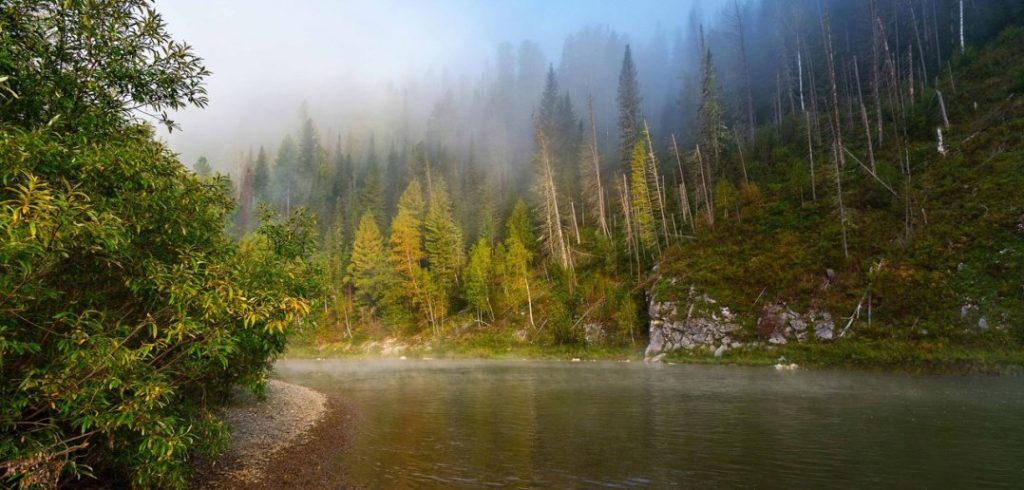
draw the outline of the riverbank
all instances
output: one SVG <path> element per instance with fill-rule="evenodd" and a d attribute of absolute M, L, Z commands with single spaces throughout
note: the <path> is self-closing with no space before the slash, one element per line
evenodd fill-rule
<path fill-rule="evenodd" d="M 226 453 L 215 461 L 200 464 L 195 487 L 205 489 L 251 489 L 255 490 L 285 488 L 338 488 L 344 482 L 340 471 L 323 462 L 329 462 L 344 448 L 351 415 L 340 400 L 302 386 L 271 379 L 267 386 L 266 399 L 260 400 L 248 393 L 240 393 L 237 400 L 225 408 L 225 419 L 231 428 L 230 446 Z M 304 461 L 299 466 L 295 461 Z"/>
<path fill-rule="evenodd" d="M 1024 372 L 1024 350 L 995 345 L 958 346 L 938 341 L 911 341 L 843 340 L 827 343 L 793 343 L 779 346 L 767 345 L 729 350 L 717 357 L 708 349 L 680 350 L 668 353 L 661 362 L 677 363 L 758 366 L 774 365 L 781 359 L 809 368 L 829 368 L 833 367 L 927 373 L 973 373 L 1008 374 Z M 383 341 L 368 341 L 363 343 L 299 344 L 289 345 L 284 357 L 296 359 L 371 359 L 378 358 L 491 359 L 590 360 L 643 361 L 644 345 L 590 347 L 582 345 L 548 346 L 480 341 L 426 341 L 389 339 Z"/>

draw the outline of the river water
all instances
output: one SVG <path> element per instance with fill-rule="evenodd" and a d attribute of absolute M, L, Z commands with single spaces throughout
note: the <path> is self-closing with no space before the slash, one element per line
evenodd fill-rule
<path fill-rule="evenodd" d="M 336 459 L 321 464 L 340 465 L 351 485 L 369 488 L 538 488 L 793 487 L 910 488 L 1024 487 L 1024 376 L 926 376 L 835 370 L 782 372 L 767 368 L 602 362 L 381 360 L 377 361 L 286 361 L 276 364 L 276 377 L 343 398 L 352 411 L 353 433 Z"/>

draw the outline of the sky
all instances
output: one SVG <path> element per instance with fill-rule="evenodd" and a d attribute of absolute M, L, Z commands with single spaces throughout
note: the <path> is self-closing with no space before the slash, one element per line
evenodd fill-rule
<path fill-rule="evenodd" d="M 668 29 L 684 23 L 694 0 L 659 1 L 563 0 L 377 0 L 355 1 L 303 0 L 156 0 L 156 9 L 162 13 L 173 36 L 192 45 L 213 73 L 207 80 L 210 102 L 206 109 L 188 109 L 173 116 L 182 129 L 162 136 L 187 163 L 206 153 L 215 161 L 230 157 L 228 153 L 259 141 L 274 141 L 286 126 L 294 123 L 301 101 L 308 101 L 310 114 L 326 113 L 323 102 L 372 105 L 388 93 L 380 89 L 432 73 L 473 78 L 502 42 L 517 44 L 526 38 L 540 44 L 547 58 L 556 64 L 565 36 L 587 25 L 604 25 L 631 36 L 651 33 L 659 24 Z M 707 14 L 715 7 L 705 0 L 700 3 Z"/>

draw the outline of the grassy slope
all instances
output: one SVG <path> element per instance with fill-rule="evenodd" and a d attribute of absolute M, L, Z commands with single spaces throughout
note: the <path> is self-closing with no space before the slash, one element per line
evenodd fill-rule
<path fill-rule="evenodd" d="M 875 365 L 1024 364 L 1024 29 L 1009 30 L 980 53 L 963 55 L 954 68 L 955 92 L 947 79 L 941 82 L 952 126 L 943 132 L 948 154 L 944 159 L 936 150 L 935 128 L 941 125 L 937 97 L 930 91 L 908 110 L 910 145 L 913 232 L 907 240 L 905 230 L 906 183 L 897 166 L 897 151 L 889 132 L 886 146 L 875 151 L 880 175 L 900 191 L 896 199 L 849 158 L 844 175 L 844 196 L 850 215 L 848 259 L 843 257 L 834 201 L 834 178 L 819 152 L 818 202 L 800 202 L 799 195 L 788 191 L 784 177 L 806 162 L 806 148 L 771 141 L 760 145 L 758 171 L 767 183 L 764 201 L 741 209 L 740 219 L 719 220 L 715 228 L 672 250 L 663 262 L 662 277 L 684 278 L 676 286 L 662 280 L 654 289 L 661 298 L 682 297 L 693 283 L 742 315 L 752 340 L 757 313 L 765 301 L 782 301 L 801 311 L 815 305 L 831 312 L 841 327 L 869 287 L 872 295 L 873 321 L 869 327 L 864 318 L 854 323 L 847 338 L 835 343 L 790 346 L 777 350 L 739 351 L 726 355 L 724 362 L 767 362 L 782 354 L 801 363 Z M 863 137 L 854 133 L 846 136 L 852 152 L 866 162 Z M 960 319 L 960 305 L 970 303 L 978 305 L 965 319 Z M 676 353 L 674 360 L 699 361 L 707 356 Z M 836 271 L 836 281 L 824 288 L 826 268 Z M 976 325 L 983 314 L 990 328 L 983 332 Z M 792 137 L 800 134 L 802 128 L 789 128 Z"/>

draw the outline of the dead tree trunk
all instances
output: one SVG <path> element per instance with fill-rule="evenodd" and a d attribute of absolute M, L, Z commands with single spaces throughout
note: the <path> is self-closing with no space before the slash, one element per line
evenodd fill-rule
<path fill-rule="evenodd" d="M 858 100 L 860 108 L 862 122 L 864 127 L 867 147 L 869 160 L 872 172 L 876 171 L 875 157 L 874 156 L 872 138 L 870 128 L 870 124 L 865 104 L 864 104 L 860 81 L 858 58 L 855 55 L 854 60 L 855 77 L 857 82 Z"/>
<path fill-rule="evenodd" d="M 832 44 L 831 21 L 829 12 L 826 8 L 823 14 L 822 25 L 824 30 L 828 75 L 831 87 L 833 131 L 834 138 L 832 147 L 835 167 L 836 197 L 842 232 L 842 244 L 845 258 L 849 256 L 846 227 L 846 215 L 842 199 L 841 171 L 845 166 L 845 158 L 843 154 L 843 147 L 838 95 Z"/>
<path fill-rule="evenodd" d="M 699 144 L 696 147 L 696 162 L 698 166 L 701 180 L 701 184 L 703 191 L 703 199 L 706 211 L 709 226 L 713 226 L 714 222 L 714 215 L 713 204 L 707 183 L 707 179 L 705 175 L 705 171 L 704 164 Z"/>
<path fill-rule="evenodd" d="M 679 194 L 681 210 L 684 222 L 689 222 L 692 228 L 694 224 L 690 206 L 684 171 L 679 154 L 676 139 L 673 133 L 671 137 L 672 150 L 676 159 L 680 182 L 679 183 Z"/>
<path fill-rule="evenodd" d="M 654 197 L 650 199 L 652 210 L 660 215 L 661 226 L 663 235 L 667 243 L 669 238 L 665 208 L 665 204 L 662 195 L 661 186 L 656 157 L 650 135 L 648 126 L 645 119 L 644 124 L 644 130 L 648 148 L 647 177 L 649 189 L 651 183 L 653 183 Z"/>

